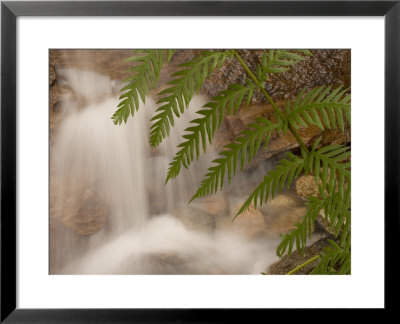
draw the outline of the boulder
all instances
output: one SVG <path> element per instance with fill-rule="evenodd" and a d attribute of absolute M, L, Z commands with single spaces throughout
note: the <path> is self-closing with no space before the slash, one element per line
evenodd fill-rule
<path fill-rule="evenodd" d="M 229 230 L 232 230 L 246 237 L 251 238 L 256 238 L 262 236 L 264 236 L 267 232 L 266 224 L 263 213 L 260 210 L 256 209 L 252 206 L 247 210 L 246 210 L 232 221 L 238 210 L 240 209 L 241 205 L 234 207 L 233 212 L 230 218 L 225 221 L 224 227 Z"/>
<path fill-rule="evenodd" d="M 271 209 L 269 208 L 277 209 L 290 208 L 297 207 L 300 203 L 297 197 L 292 196 L 294 195 L 284 194 L 280 194 L 271 199 L 267 202 L 267 203 L 262 206 L 261 210 L 265 211 L 265 208 Z"/>

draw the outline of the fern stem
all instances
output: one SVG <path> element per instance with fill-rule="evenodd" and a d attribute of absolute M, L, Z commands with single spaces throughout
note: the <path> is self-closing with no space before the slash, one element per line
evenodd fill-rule
<path fill-rule="evenodd" d="M 287 273 L 286 275 L 291 275 L 307 265 L 318 259 L 320 256 L 321 255 L 317 255 L 315 256 L 298 266 Z"/>
<path fill-rule="evenodd" d="M 276 114 L 283 120 L 285 120 L 285 116 L 282 113 L 279 108 L 274 101 L 251 70 L 236 50 L 232 50 L 234 54 L 234 55 L 244 68 L 251 78 L 259 88 L 270 103 L 272 106 Z M 297 141 L 306 153 L 310 153 L 306 145 L 305 144 L 294 129 L 290 123 L 289 122 L 288 127 L 288 128 L 291 132 Z"/>

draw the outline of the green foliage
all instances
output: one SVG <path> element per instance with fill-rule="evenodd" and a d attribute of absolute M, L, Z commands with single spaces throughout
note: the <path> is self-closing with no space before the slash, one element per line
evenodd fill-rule
<path fill-rule="evenodd" d="M 351 237 L 349 233 L 346 240 L 339 245 L 333 240 L 329 240 L 330 246 L 326 247 L 321 254 L 321 259 L 318 265 L 312 270 L 311 274 L 351 274 Z"/>
<path fill-rule="evenodd" d="M 276 252 L 278 256 L 282 257 L 286 252 L 290 255 L 292 251 L 294 244 L 296 244 L 296 248 L 299 253 L 303 254 L 306 246 L 307 238 L 311 238 L 311 236 L 314 226 L 315 221 L 317 217 L 321 211 L 323 207 L 323 201 L 317 198 L 313 197 L 308 197 L 308 200 L 306 204 L 307 210 L 302 222 L 295 224 L 296 228 L 289 233 L 285 235 L 281 235 L 281 243 L 279 244 Z"/>
<path fill-rule="evenodd" d="M 210 194 L 218 191 L 218 187 L 222 189 L 226 172 L 230 183 L 232 176 L 236 174 L 237 165 L 240 157 L 240 170 L 242 170 L 246 159 L 249 162 L 255 157 L 260 147 L 262 142 L 264 142 L 264 148 L 268 145 L 272 131 L 281 129 L 281 124 L 272 122 L 264 118 L 257 118 L 255 123 L 249 124 L 250 129 L 243 131 L 240 136 L 231 143 L 225 146 L 225 150 L 220 153 L 221 157 L 212 161 L 215 165 L 209 168 L 205 178 L 202 182 L 199 188 L 190 201 Z"/>
<path fill-rule="evenodd" d="M 140 99 L 145 104 L 145 98 L 149 93 L 150 89 L 155 89 L 158 81 L 161 69 L 163 65 L 164 61 L 169 62 L 175 50 L 139 50 L 134 52 L 140 55 L 129 57 L 128 61 L 133 62 L 138 64 L 126 71 L 134 74 L 123 81 L 130 83 L 120 90 L 124 93 L 120 97 L 120 102 L 117 110 L 112 117 L 114 124 L 119 125 L 124 121 L 126 123 L 129 116 L 130 115 L 134 116 L 135 111 L 138 111 Z"/>
<path fill-rule="evenodd" d="M 306 157 L 305 171 L 310 174 L 314 174 L 319 185 L 319 189 L 321 196 L 326 192 L 332 194 L 338 190 L 344 200 L 345 187 L 346 183 L 350 182 L 351 178 L 350 167 L 350 161 L 346 161 L 350 158 L 350 148 L 342 145 L 334 145 L 326 146 L 318 150 L 317 149 L 319 141 L 318 139 L 313 145 L 311 152 Z"/>
<path fill-rule="evenodd" d="M 308 50 L 269 50 L 268 53 L 264 50 L 261 60 L 261 64 L 257 66 L 257 77 L 259 81 L 263 82 L 267 80 L 267 75 L 274 73 L 281 73 L 290 70 L 291 66 L 298 63 L 298 62 L 306 60 L 308 56 L 312 56 L 312 53 Z"/>
<path fill-rule="evenodd" d="M 258 118 L 230 144 L 226 145 L 219 158 L 214 160 L 199 188 L 190 201 L 222 190 L 226 177 L 229 183 L 239 167 L 242 171 L 246 161 L 250 162 L 259 151 L 267 148 L 272 133 L 281 134 L 290 131 L 298 142 L 301 148 L 299 156 L 290 153 L 265 175 L 261 182 L 249 196 L 236 214 L 234 219 L 254 204 L 255 208 L 285 189 L 290 187 L 294 180 L 303 173 L 313 175 L 318 186 L 319 196 L 307 198 L 305 214 L 302 221 L 296 224 L 293 230 L 281 236 L 282 240 L 277 249 L 277 255 L 291 254 L 294 248 L 300 253 L 304 253 L 308 239 L 311 237 L 316 219 L 321 214 L 328 221 L 335 238 L 320 256 L 318 266 L 313 270 L 312 274 L 349 274 L 351 259 L 351 187 L 350 148 L 342 145 L 320 146 L 320 138 L 314 141 L 310 150 L 295 131 L 316 124 L 321 130 L 338 128 L 344 132 L 346 123 L 351 124 L 350 97 L 349 89 L 326 87 L 319 87 L 311 90 L 303 89 L 293 101 L 288 100 L 282 112 L 265 90 L 265 83 L 271 73 L 281 73 L 289 70 L 293 65 L 305 60 L 313 54 L 308 50 L 272 50 L 264 51 L 254 74 L 236 50 L 225 51 L 204 51 L 192 60 L 181 65 L 181 70 L 172 75 L 173 79 L 168 83 L 169 87 L 160 93 L 159 105 L 151 127 L 150 144 L 156 146 L 168 136 L 175 117 L 180 117 L 188 106 L 194 94 L 198 92 L 206 79 L 216 68 L 220 68 L 226 60 L 235 57 L 243 67 L 249 77 L 244 85 L 232 84 L 226 90 L 221 92 L 197 112 L 199 117 L 191 121 L 183 136 L 184 141 L 178 145 L 178 151 L 169 166 L 166 182 L 178 176 L 182 167 L 189 168 L 191 163 L 207 150 L 207 141 L 211 144 L 215 133 L 226 115 L 235 114 L 240 106 L 248 107 L 255 91 L 261 91 L 273 107 L 277 118 L 274 122 L 264 118 Z M 158 51 L 152 50 L 139 57 L 130 58 L 132 61 L 141 63 L 130 70 L 136 74 L 127 80 L 131 83 L 121 91 L 126 91 L 121 97 L 119 108 L 113 117 L 114 123 L 119 124 L 138 109 L 139 95 L 143 102 L 150 88 L 155 88 L 163 62 L 169 60 L 174 51 Z"/>
<path fill-rule="evenodd" d="M 253 202 L 256 209 L 258 204 L 261 205 L 269 199 L 270 195 L 273 199 L 277 190 L 281 193 L 285 186 L 289 188 L 294 178 L 298 177 L 304 168 L 304 159 L 294 155 L 291 153 L 287 153 L 287 159 L 282 159 L 277 166 L 266 175 L 263 180 L 250 195 L 238 211 L 235 218 L 249 208 Z"/>
<path fill-rule="evenodd" d="M 341 245 L 349 237 L 351 220 L 350 215 L 351 191 L 350 162 L 345 162 L 350 156 L 349 148 L 341 145 L 335 145 L 327 146 L 317 150 L 320 139 L 313 143 L 312 151 L 308 155 L 303 152 L 304 160 L 304 170 L 308 173 L 313 173 L 318 183 L 320 197 L 309 197 L 306 204 L 307 210 L 302 222 L 295 224 L 296 228 L 284 236 L 282 234 L 282 240 L 277 249 L 277 254 L 281 257 L 286 253 L 291 254 L 294 244 L 296 244 L 296 250 L 303 255 L 307 242 L 307 238 L 310 238 L 313 230 L 313 225 L 318 215 L 324 212 L 325 218 L 329 221 L 331 230 L 334 231 L 336 238 L 341 233 Z M 323 255 L 320 262 L 325 262 L 332 265 L 336 264 L 337 259 L 330 260 L 329 257 L 335 251 L 339 253 L 337 249 L 333 249 Z M 340 273 L 347 270 L 340 268 Z M 342 251 L 346 251 L 349 252 L 349 248 Z"/>
<path fill-rule="evenodd" d="M 322 129 L 335 129 L 337 123 L 342 131 L 344 131 L 344 116 L 350 124 L 351 115 L 350 110 L 350 102 L 351 98 L 350 94 L 345 95 L 348 91 L 348 89 L 342 90 L 342 86 L 331 91 L 331 87 L 318 87 L 320 88 L 313 89 L 306 94 L 305 93 L 306 89 L 303 89 L 293 102 L 287 101 L 286 108 L 286 124 L 289 123 L 296 129 L 300 127 L 308 127 L 308 125 L 315 125 Z"/>
<path fill-rule="evenodd" d="M 195 157 L 193 153 L 195 149 L 197 160 L 200 155 L 200 142 L 204 153 L 206 153 L 207 139 L 211 145 L 216 129 L 220 126 L 225 114 L 235 114 L 239 106 L 246 100 L 245 106 L 248 107 L 254 91 L 257 87 L 252 82 L 248 80 L 245 86 L 236 84 L 231 85 L 227 90 L 223 91 L 210 102 L 203 106 L 203 108 L 197 112 L 201 117 L 191 121 L 192 126 L 186 129 L 187 134 L 182 136 L 187 140 L 178 145 L 179 150 L 170 164 L 166 180 L 177 177 L 180 171 L 182 165 L 187 169 Z"/>
<path fill-rule="evenodd" d="M 162 105 L 157 109 L 157 113 L 152 119 L 153 123 L 151 127 L 150 142 L 151 146 L 157 146 L 169 135 L 170 129 L 170 125 L 174 127 L 174 116 L 179 117 L 183 114 L 194 94 L 199 92 L 201 87 L 209 74 L 213 72 L 215 68 L 220 68 L 225 61 L 234 54 L 230 51 L 216 52 L 210 51 L 205 51 L 190 61 L 179 65 L 183 69 L 173 74 L 174 79 L 167 83 L 172 86 L 164 90 L 158 94 L 163 97 L 157 102 Z"/>

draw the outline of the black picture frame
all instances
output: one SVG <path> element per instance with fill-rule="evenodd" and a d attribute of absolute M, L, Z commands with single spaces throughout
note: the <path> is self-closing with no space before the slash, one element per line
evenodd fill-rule
<path fill-rule="evenodd" d="M 399 143 L 400 115 L 399 111 L 400 97 L 400 0 L 394 1 L 135 1 L 123 2 L 115 1 L 65 2 L 61 1 L 25 2 L 5 1 L 1 3 L 1 316 L 0 321 L 6 323 L 144 323 L 193 323 L 206 322 L 219 323 L 223 322 L 230 323 L 239 321 L 242 315 L 256 319 L 262 317 L 267 309 L 101 309 L 16 309 L 17 294 L 16 289 L 16 211 L 17 205 L 16 196 L 17 186 L 16 177 L 17 149 L 16 102 L 16 19 L 20 16 L 384 16 L 385 20 L 385 213 L 385 309 L 391 309 L 396 300 L 390 298 L 398 282 L 398 276 L 389 265 L 390 260 L 388 256 L 398 253 L 394 244 L 388 243 L 399 234 L 399 181 L 400 177 L 399 168 L 400 147 Z"/>

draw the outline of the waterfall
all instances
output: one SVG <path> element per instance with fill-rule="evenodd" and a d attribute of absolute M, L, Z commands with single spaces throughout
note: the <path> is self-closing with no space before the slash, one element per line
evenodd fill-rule
<path fill-rule="evenodd" d="M 196 111 L 207 101 L 201 96 L 194 97 L 189 108 L 181 118 L 176 118 L 176 124 L 169 137 L 157 148 L 151 148 L 148 143 L 149 122 L 157 107 L 153 98 L 146 98 L 146 103 L 140 105 L 138 112 L 124 124 L 115 127 L 110 118 L 118 105 L 118 90 L 121 85 L 105 76 L 87 71 L 66 69 L 57 73 L 71 90 L 62 107 L 63 118 L 50 149 L 50 215 L 50 224 L 59 230 L 50 235 L 52 273 L 71 274 L 169 274 L 198 273 L 202 274 L 257 273 L 265 270 L 266 265 L 275 261 L 274 250 L 278 240 L 261 238 L 250 239 L 219 225 L 223 221 L 217 220 L 210 230 L 188 228 L 185 224 L 185 218 L 190 212 L 194 220 L 205 214 L 201 221 L 211 219 L 207 211 L 201 211 L 202 201 L 193 203 L 191 209 L 186 204 L 199 185 L 212 159 L 217 156 L 210 144 L 206 153 L 187 170 L 183 168 L 179 177 L 164 185 L 168 164 L 173 158 L 182 139 L 182 135 L 190 120 L 197 118 Z"/>

